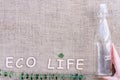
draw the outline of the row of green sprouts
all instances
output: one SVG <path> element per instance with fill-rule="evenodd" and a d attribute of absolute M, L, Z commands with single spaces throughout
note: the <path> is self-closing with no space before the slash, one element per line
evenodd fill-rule
<path fill-rule="evenodd" d="M 14 78 L 21 80 L 85 80 L 85 76 L 84 75 L 76 74 L 78 73 L 74 74 L 56 74 L 58 73 L 54 74 L 44 74 L 30 73 L 25 73 L 23 72 L 18 74 L 14 72 L 10 71 L 6 71 L 0 70 L 0 76 L 3 77 L 11 78 L 16 79 Z"/>

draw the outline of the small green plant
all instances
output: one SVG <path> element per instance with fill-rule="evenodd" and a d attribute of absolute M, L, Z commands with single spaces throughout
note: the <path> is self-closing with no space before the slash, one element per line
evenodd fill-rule
<path fill-rule="evenodd" d="M 61 52 L 58 56 L 59 58 L 63 58 L 64 56 L 63 52 L 62 54 Z"/>

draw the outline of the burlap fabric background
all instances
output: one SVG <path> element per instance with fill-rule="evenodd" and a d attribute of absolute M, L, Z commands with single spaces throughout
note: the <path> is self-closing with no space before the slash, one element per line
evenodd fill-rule
<path fill-rule="evenodd" d="M 119 42 L 120 36 L 120 26 L 119 28 L 120 22 L 120 0 L 0 0 L 0 68 L 4 70 L 11 70 L 16 72 L 20 72 L 22 71 L 26 72 L 43 73 L 57 73 L 55 72 L 62 73 L 83 73 L 92 74 L 87 76 L 87 80 L 94 80 L 95 78 L 90 76 L 94 73 L 95 65 L 95 56 L 94 41 L 95 31 L 98 26 L 98 19 L 97 15 L 96 15 L 99 9 L 99 4 L 104 2 L 108 4 L 109 12 L 108 22 L 110 27 L 112 36 L 112 40 L 115 44 L 118 51 L 120 54 L 120 40 Z M 47 67 L 47 62 L 48 58 L 52 58 L 54 60 L 58 58 L 58 54 L 62 52 L 65 56 L 64 59 L 73 58 L 75 59 L 80 58 L 86 59 L 84 63 L 85 64 L 84 69 L 83 71 L 78 71 L 73 68 L 72 67 L 69 71 L 67 70 L 48 70 Z M 27 68 L 25 65 L 22 69 L 18 69 L 15 67 L 12 69 L 7 69 L 5 66 L 5 58 L 8 56 L 13 56 L 15 60 L 19 58 L 20 57 L 24 57 L 25 59 L 30 56 L 32 56 L 36 57 L 37 61 L 37 65 L 33 68 Z M 64 62 L 63 66 L 65 67 L 66 65 Z M 55 65 L 56 66 L 57 62 Z M 3 79 L 2 77 L 1 80 Z"/>

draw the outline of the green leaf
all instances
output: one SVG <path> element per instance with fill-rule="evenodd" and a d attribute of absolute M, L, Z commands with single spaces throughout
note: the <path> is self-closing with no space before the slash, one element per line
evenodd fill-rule
<path fill-rule="evenodd" d="M 64 56 L 63 52 L 62 54 L 61 52 L 58 56 L 59 58 L 63 58 Z"/>

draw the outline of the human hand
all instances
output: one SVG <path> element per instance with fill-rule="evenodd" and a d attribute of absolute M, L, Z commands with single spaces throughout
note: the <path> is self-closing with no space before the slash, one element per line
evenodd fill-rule
<path fill-rule="evenodd" d="M 115 70 L 115 74 L 113 76 L 107 77 L 103 77 L 104 80 L 120 80 L 120 58 L 115 48 L 114 44 L 112 44 L 112 62 L 114 66 Z"/>

